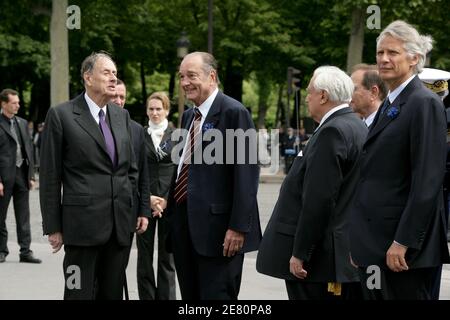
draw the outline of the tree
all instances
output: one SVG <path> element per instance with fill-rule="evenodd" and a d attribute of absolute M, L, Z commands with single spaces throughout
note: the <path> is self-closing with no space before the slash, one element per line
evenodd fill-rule
<path fill-rule="evenodd" d="M 69 99 L 69 64 L 68 41 L 68 36 L 66 24 L 67 14 L 66 15 L 67 4 L 67 0 L 52 0 L 52 12 L 50 28 L 51 60 L 51 107 L 66 101 Z"/>

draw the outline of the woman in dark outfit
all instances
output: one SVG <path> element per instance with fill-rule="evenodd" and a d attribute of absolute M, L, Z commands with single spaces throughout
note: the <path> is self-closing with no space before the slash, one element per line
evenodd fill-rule
<path fill-rule="evenodd" d="M 165 247 L 165 240 L 167 232 L 167 222 L 165 216 L 159 217 L 154 215 L 149 221 L 147 231 L 137 237 L 138 258 L 137 265 L 137 277 L 139 297 L 142 300 L 176 300 L 175 268 L 172 254 L 168 253 Z M 171 144 L 170 137 L 173 130 L 169 125 L 167 118 L 170 108 L 170 103 L 167 95 L 163 92 L 154 92 L 147 100 L 147 115 L 149 118 L 148 126 L 145 127 L 145 143 L 150 179 L 150 186 L 152 207 L 162 204 L 162 198 L 167 201 L 168 194 L 172 177 L 176 167 L 171 160 Z M 153 258 L 156 229 L 158 223 L 158 249 L 156 282 L 153 266 Z"/>

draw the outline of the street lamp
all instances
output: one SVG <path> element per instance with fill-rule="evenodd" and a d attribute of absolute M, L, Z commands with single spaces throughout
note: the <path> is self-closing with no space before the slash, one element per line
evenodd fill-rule
<path fill-rule="evenodd" d="M 176 43 L 177 47 L 177 57 L 181 60 L 188 54 L 188 50 L 190 45 L 190 42 L 185 31 L 182 31 L 181 36 L 177 41 Z M 178 115 L 179 113 L 178 122 L 178 127 L 181 127 L 181 121 L 182 115 L 184 111 L 184 90 L 182 89 L 181 82 L 179 83 L 178 102 Z"/>

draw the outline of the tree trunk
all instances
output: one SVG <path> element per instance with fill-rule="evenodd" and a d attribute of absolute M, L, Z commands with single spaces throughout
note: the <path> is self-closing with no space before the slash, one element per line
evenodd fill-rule
<path fill-rule="evenodd" d="M 69 100 L 69 63 L 68 40 L 68 30 L 66 26 L 67 13 L 66 12 L 68 0 L 52 0 L 52 11 L 50 27 L 51 62 L 51 107 L 68 100 Z"/>
<path fill-rule="evenodd" d="M 140 74 L 142 91 L 142 105 L 144 105 L 146 104 L 147 94 L 146 88 L 145 73 L 144 63 L 141 60 L 140 65 Z"/>
<path fill-rule="evenodd" d="M 364 31 L 365 13 L 364 9 L 360 8 L 354 8 L 352 14 L 352 22 L 349 43 L 347 59 L 347 72 L 350 73 L 353 66 L 357 64 L 362 62 L 363 49 L 364 43 Z"/>
<path fill-rule="evenodd" d="M 258 109 L 257 128 L 260 129 L 265 127 L 265 120 L 268 107 L 268 101 L 267 103 L 270 93 L 270 85 L 268 81 L 267 82 L 267 77 L 261 76 L 262 77 L 258 77 Z"/>
<path fill-rule="evenodd" d="M 231 97 L 241 102 L 242 100 L 242 93 L 243 79 L 242 72 L 235 67 L 233 67 L 232 58 L 228 58 L 226 66 L 226 71 L 224 87 L 224 92 Z"/>
<path fill-rule="evenodd" d="M 275 127 L 277 128 L 282 126 L 280 120 L 282 116 L 283 105 L 282 101 L 283 95 L 283 86 L 281 83 L 279 86 L 278 97 L 276 114 L 275 123 Z"/>
<path fill-rule="evenodd" d="M 175 85 L 175 81 L 176 77 L 175 72 L 170 72 L 169 87 L 169 93 L 168 91 L 170 101 L 172 101 L 174 93 Z"/>

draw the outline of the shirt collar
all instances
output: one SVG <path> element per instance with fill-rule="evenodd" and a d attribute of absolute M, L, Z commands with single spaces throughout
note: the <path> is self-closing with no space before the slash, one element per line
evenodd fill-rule
<path fill-rule="evenodd" d="M 376 110 L 375 112 L 374 112 L 368 116 L 369 117 L 364 118 L 364 121 L 368 128 L 371 125 L 374 119 L 377 112 Z"/>
<path fill-rule="evenodd" d="M 346 103 L 339 105 L 335 107 L 334 107 L 325 114 L 321 120 L 319 125 L 316 129 L 315 131 L 317 131 L 324 122 L 334 113 L 349 106 L 347 103 Z"/>
<path fill-rule="evenodd" d="M 414 74 L 393 91 L 391 92 L 390 90 L 388 93 L 388 98 L 390 103 L 392 104 L 395 100 L 409 83 L 411 82 L 416 75 Z"/>
<path fill-rule="evenodd" d="M 198 105 L 198 110 L 201 112 L 203 120 L 207 115 L 212 105 L 212 104 L 216 97 L 218 93 L 218 88 L 216 88 L 208 98 L 199 106 Z"/>
<path fill-rule="evenodd" d="M 102 107 L 100 107 L 88 96 L 86 92 L 85 91 L 84 97 L 89 108 L 91 114 L 98 124 L 99 122 L 99 114 L 100 110 L 103 110 L 105 114 L 105 118 L 107 114 L 107 110 L 106 105 Z"/>

